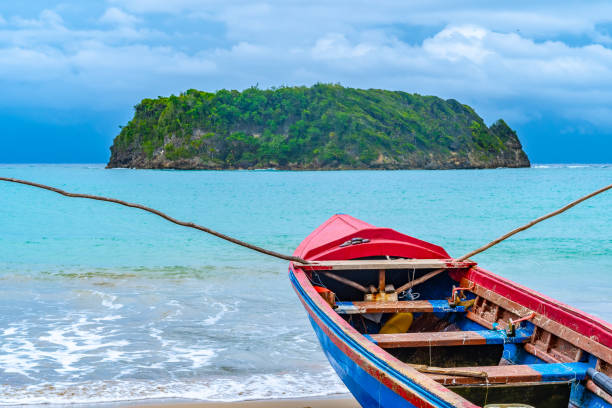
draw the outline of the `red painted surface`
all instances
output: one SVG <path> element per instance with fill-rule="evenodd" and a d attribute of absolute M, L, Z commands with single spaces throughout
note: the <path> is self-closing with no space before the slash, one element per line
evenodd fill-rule
<path fill-rule="evenodd" d="M 326 288 L 319 286 L 313 286 L 317 293 L 325 293 L 330 292 L 330 290 Z"/>
<path fill-rule="evenodd" d="M 441 247 L 400 233 L 388 228 L 379 228 L 350 216 L 342 214 L 333 216 L 315 230 L 299 245 L 294 254 L 308 260 L 342 260 L 384 255 L 421 259 L 450 258 L 449 254 Z M 454 271 L 449 275 L 458 281 L 464 277 L 503 296 L 508 298 L 606 346 L 612 348 L 612 325 L 604 321 L 549 297 L 478 267 L 466 272 Z M 344 242 L 355 237 L 368 238 L 370 242 L 361 244 L 338 247 Z"/>
<path fill-rule="evenodd" d="M 378 228 L 348 215 L 341 214 L 333 216 L 314 231 L 299 245 L 293 254 L 307 260 L 342 260 L 384 255 L 410 258 L 427 259 L 446 259 L 450 257 L 443 248 L 403 234 L 388 228 Z M 341 243 L 356 237 L 370 239 L 368 243 L 339 247 Z"/>
<path fill-rule="evenodd" d="M 563 325 L 608 347 L 612 348 L 612 325 L 604 321 L 563 303 L 542 294 L 478 267 L 466 272 L 465 277 L 471 281 L 541 314 Z"/>
<path fill-rule="evenodd" d="M 378 228 L 348 215 L 335 215 L 310 234 L 298 247 L 293 254 L 308 260 L 342 260 L 385 255 L 399 257 L 425 259 L 446 259 L 451 258 L 443 248 L 397 232 L 387 228 Z M 291 266 L 300 285 L 310 298 L 340 329 L 372 354 L 426 389 L 457 407 L 472 408 L 478 407 L 444 387 L 432 380 L 427 376 L 407 366 L 368 340 L 334 312 L 332 308 L 319 296 L 303 270 L 296 268 Z M 307 305 L 304 300 L 300 298 L 306 310 L 316 323 L 340 350 L 367 372 L 389 388 L 417 407 L 432 407 L 409 387 L 396 381 L 386 373 L 378 369 L 366 358 L 336 336 L 332 332 Z M 370 242 L 342 247 L 338 246 L 354 237 L 367 238 Z"/>
<path fill-rule="evenodd" d="M 315 230 L 299 245 L 294 254 L 308 260 L 345 260 L 384 255 L 398 257 L 424 259 L 446 259 L 451 257 L 443 248 L 397 232 L 387 228 L 378 228 L 347 215 L 335 215 Z M 458 281 L 464 277 L 475 283 L 539 313 L 608 347 L 612 347 L 612 326 L 608 323 L 511 281 L 478 267 L 466 271 L 453 270 L 449 276 Z M 462 407 L 476 407 L 424 375 L 408 367 L 369 341 L 335 313 L 331 307 L 319 296 L 302 270 L 298 268 L 295 273 L 300 285 L 315 304 L 345 333 L 375 356 L 403 373 L 408 378 L 426 387 L 437 395 Z M 389 377 L 386 373 L 379 370 L 366 358 L 336 336 L 332 332 L 301 299 L 306 309 L 316 323 L 342 351 L 366 371 L 413 404 L 425 407 L 430 406 L 410 389 Z M 340 247 L 342 243 L 356 237 L 370 240 L 370 242 Z"/>

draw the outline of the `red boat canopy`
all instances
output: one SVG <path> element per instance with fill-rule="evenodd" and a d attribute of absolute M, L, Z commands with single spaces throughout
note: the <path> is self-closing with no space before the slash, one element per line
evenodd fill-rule
<path fill-rule="evenodd" d="M 380 256 L 398 257 L 424 259 L 446 259 L 451 257 L 442 247 L 405 235 L 388 228 L 379 228 L 345 214 L 336 214 L 329 219 L 315 230 L 299 245 L 294 254 L 307 260 L 341 260 Z"/>

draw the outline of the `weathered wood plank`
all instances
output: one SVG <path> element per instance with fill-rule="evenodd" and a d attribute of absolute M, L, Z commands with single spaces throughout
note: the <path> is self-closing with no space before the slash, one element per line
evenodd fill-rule
<path fill-rule="evenodd" d="M 530 383 L 495 384 L 485 385 L 468 385 L 448 386 L 449 389 L 467 399 L 480 408 L 491 402 L 519 402 L 525 407 L 550 408 L 568 407 L 568 405 L 574 407 L 576 406 L 569 404 L 571 388 L 566 381 L 558 382 Z M 500 405 L 491 404 L 492 407 L 501 408 Z"/>
<path fill-rule="evenodd" d="M 610 404 L 612 404 L 612 396 L 608 394 L 599 387 L 591 380 L 587 380 L 586 384 L 586 388 L 593 393 L 604 400 L 606 402 Z"/>
<path fill-rule="evenodd" d="M 612 349 L 557 322 L 539 313 L 535 312 L 535 316 L 529 321 L 535 325 L 589 353 L 608 362 L 612 362 Z M 534 311 L 519 304 L 482 286 L 475 284 L 472 289 L 471 292 L 489 301 L 518 316 L 524 316 Z M 470 312 L 467 315 L 468 318 L 486 327 L 492 328 L 492 322 L 487 322 Z M 473 282 L 465 278 L 461 280 L 461 285 L 472 285 Z M 528 351 L 533 349 L 528 347 Z M 555 361 L 551 359 L 548 361 Z"/>
<path fill-rule="evenodd" d="M 456 261 L 452 259 L 394 259 L 392 260 L 347 260 L 325 261 L 313 261 L 308 264 L 293 263 L 295 266 L 306 270 L 367 270 L 410 269 L 467 269 L 477 264 L 471 261 Z"/>
<path fill-rule="evenodd" d="M 462 367 L 462 369 L 478 372 L 484 372 L 487 374 L 486 381 L 480 378 L 461 376 L 454 376 L 438 374 L 431 375 L 429 377 L 442 384 L 446 385 L 489 384 L 533 383 L 564 381 L 583 380 L 586 376 L 586 370 L 589 366 L 585 363 L 567 363 L 565 364 L 543 364 L 521 365 L 489 366 L 467 367 Z"/>
<path fill-rule="evenodd" d="M 446 300 L 417 300 L 415 301 L 374 301 L 370 302 L 366 301 L 350 302 L 337 302 L 335 311 L 339 314 L 354 314 L 377 313 L 396 313 L 401 312 L 422 313 L 445 312 L 465 312 L 466 308 L 462 306 L 451 307 Z"/>
<path fill-rule="evenodd" d="M 531 334 L 526 331 L 517 332 L 517 336 L 509 337 L 503 332 L 499 331 L 456 331 L 454 332 L 433 332 L 411 333 L 387 334 L 370 334 L 369 338 L 382 348 L 423 347 L 458 346 L 513 343 L 517 344 L 529 341 Z"/>

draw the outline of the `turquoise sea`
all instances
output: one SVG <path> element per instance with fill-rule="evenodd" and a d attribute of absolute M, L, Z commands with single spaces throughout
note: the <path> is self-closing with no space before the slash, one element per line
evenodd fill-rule
<path fill-rule="evenodd" d="M 345 392 L 320 350 L 304 312 L 288 282 L 286 263 L 230 244 L 200 232 L 176 226 L 153 215 L 106 203 L 70 198 L 24 186 L 0 182 L 0 405 L 54 403 L 86 403 L 158 398 L 225 400 L 318 396 Z M 347 213 L 376 225 L 389 227 L 445 247 L 450 254 L 457 257 L 532 219 L 549 212 L 593 190 L 612 183 L 612 166 L 537 166 L 527 169 L 432 171 L 346 171 L 338 172 L 105 170 L 102 165 L 0 165 L 0 176 L 26 179 L 77 192 L 110 196 L 151 206 L 180 219 L 192 221 L 267 248 L 289 253 L 315 228 L 334 213 Z M 474 258 L 484 267 L 608 321 L 612 321 L 612 193 L 608 192 L 537 226 Z"/>

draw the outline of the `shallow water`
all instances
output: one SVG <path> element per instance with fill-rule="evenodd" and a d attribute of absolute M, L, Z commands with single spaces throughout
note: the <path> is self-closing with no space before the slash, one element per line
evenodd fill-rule
<path fill-rule="evenodd" d="M 312 396 L 346 392 L 322 354 L 286 276 L 286 263 L 237 247 L 203 233 L 176 226 L 149 214 L 105 203 L 68 198 L 28 187 L 2 183 L 0 187 L 0 379 L 0 404 L 101 402 L 134 399 L 174 397 L 219 400 Z M 71 191 L 110 196 L 155 207 L 179 219 L 192 221 L 271 249 L 290 254 L 305 236 L 334 213 L 347 213 L 371 223 L 392 228 L 445 247 L 451 255 L 458 256 L 489 241 L 507 231 L 612 181 L 612 166 L 539 166 L 529 169 L 434 171 L 362 171 L 322 172 L 236 171 L 188 171 L 106 170 L 100 165 L 1 165 L 0 174 L 49 184 Z M 476 257 L 481 266 L 612 322 L 612 192 L 595 198 Z"/>

